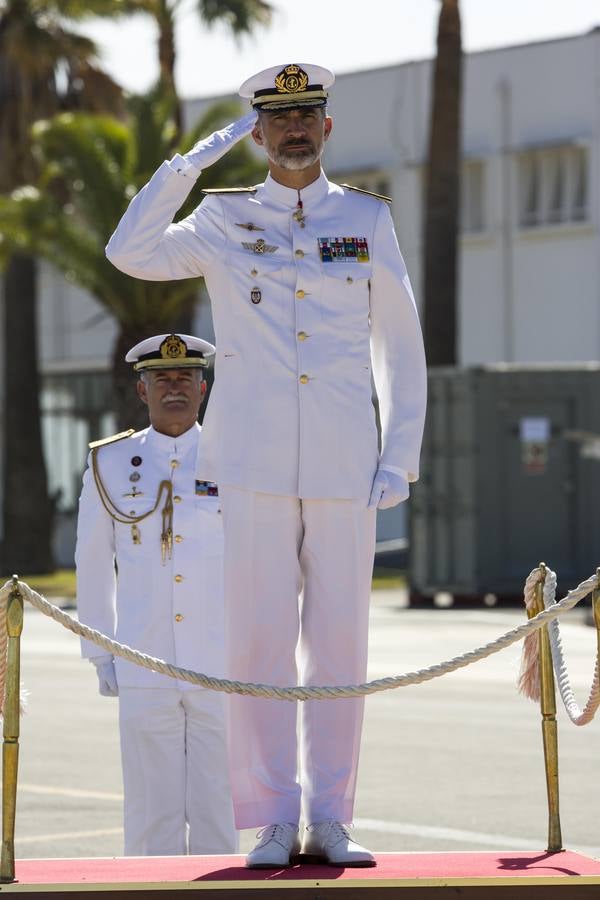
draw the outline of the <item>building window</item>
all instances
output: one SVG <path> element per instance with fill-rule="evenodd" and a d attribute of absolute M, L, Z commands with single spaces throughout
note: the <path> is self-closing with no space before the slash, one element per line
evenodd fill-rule
<path fill-rule="evenodd" d="M 484 231 L 484 164 L 481 160 L 463 162 L 461 172 L 460 197 L 460 227 L 462 232 L 468 234 Z"/>
<path fill-rule="evenodd" d="M 111 409 L 112 397 L 111 373 L 103 372 L 76 373 L 44 375 L 41 390 L 42 432 L 50 494 L 56 497 L 57 509 L 62 512 L 70 512 L 76 509 L 81 487 L 81 477 L 86 465 L 88 442 L 115 432 L 115 417 Z"/>
<path fill-rule="evenodd" d="M 563 146 L 529 151 L 519 154 L 518 160 L 519 208 L 519 225 L 523 228 L 532 228 L 588 221 L 588 153 L 585 147 Z"/>

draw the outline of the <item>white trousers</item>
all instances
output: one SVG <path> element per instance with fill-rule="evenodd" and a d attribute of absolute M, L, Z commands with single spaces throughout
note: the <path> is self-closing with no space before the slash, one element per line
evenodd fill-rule
<path fill-rule="evenodd" d="M 375 541 L 376 511 L 367 509 L 364 500 L 308 500 L 246 491 L 221 485 L 225 535 L 225 602 L 228 675 L 235 679 L 286 686 L 295 684 L 340 685 L 363 682 L 367 674 L 368 612 Z M 230 770 L 236 826 L 241 829 L 277 822 L 298 823 L 301 813 L 308 824 L 332 818 L 345 823 L 352 820 L 364 701 L 360 699 L 320 700 L 300 702 L 300 741 L 297 737 L 297 703 L 235 695 L 230 696 Z"/>
<path fill-rule="evenodd" d="M 150 855 L 215 854 L 238 852 L 238 839 L 234 824 L 227 761 L 224 695 L 201 689 L 192 690 L 128 688 L 119 687 L 119 720 L 124 792 L 124 816 L 125 856 Z"/>

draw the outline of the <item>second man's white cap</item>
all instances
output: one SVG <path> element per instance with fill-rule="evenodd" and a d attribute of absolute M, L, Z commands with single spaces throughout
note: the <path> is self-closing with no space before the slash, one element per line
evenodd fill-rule
<path fill-rule="evenodd" d="M 212 356 L 215 352 L 215 346 L 200 338 L 191 335 L 163 334 L 142 340 L 128 351 L 125 358 L 126 362 L 132 363 L 135 371 L 152 369 L 175 368 L 205 367 L 209 365 L 208 357 Z"/>

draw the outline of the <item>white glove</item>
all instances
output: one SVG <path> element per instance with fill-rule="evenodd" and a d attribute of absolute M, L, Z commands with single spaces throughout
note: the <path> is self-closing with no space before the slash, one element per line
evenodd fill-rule
<path fill-rule="evenodd" d="M 96 668 L 99 685 L 99 693 L 103 696 L 115 697 L 118 696 L 118 686 L 113 658 L 104 656 L 89 658 Z"/>
<path fill-rule="evenodd" d="M 240 140 L 252 131 L 257 119 L 257 114 L 255 109 L 243 117 L 209 136 L 198 141 L 191 150 L 184 154 L 183 158 L 196 169 L 200 171 L 209 167 L 223 156 Z"/>
<path fill-rule="evenodd" d="M 377 471 L 374 479 L 371 494 L 367 508 L 372 508 L 385 509 L 393 507 L 406 500 L 409 496 L 409 487 L 407 478 L 395 472 L 380 467 Z"/>

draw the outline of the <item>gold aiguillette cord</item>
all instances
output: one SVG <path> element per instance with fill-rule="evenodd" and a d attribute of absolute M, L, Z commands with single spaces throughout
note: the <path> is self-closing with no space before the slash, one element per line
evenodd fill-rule
<path fill-rule="evenodd" d="M 160 482 L 155 503 L 151 509 L 138 516 L 128 514 L 119 509 L 111 498 L 102 481 L 99 471 L 97 457 L 97 447 L 92 452 L 92 468 L 94 480 L 103 506 L 112 519 L 123 524 L 128 524 L 132 526 L 132 538 L 135 543 L 141 543 L 140 533 L 137 525 L 156 511 L 165 493 L 165 499 L 162 511 L 161 553 L 163 565 L 166 561 L 166 557 L 171 558 L 173 539 L 172 533 L 173 517 L 173 488 L 170 480 L 164 480 Z"/>

